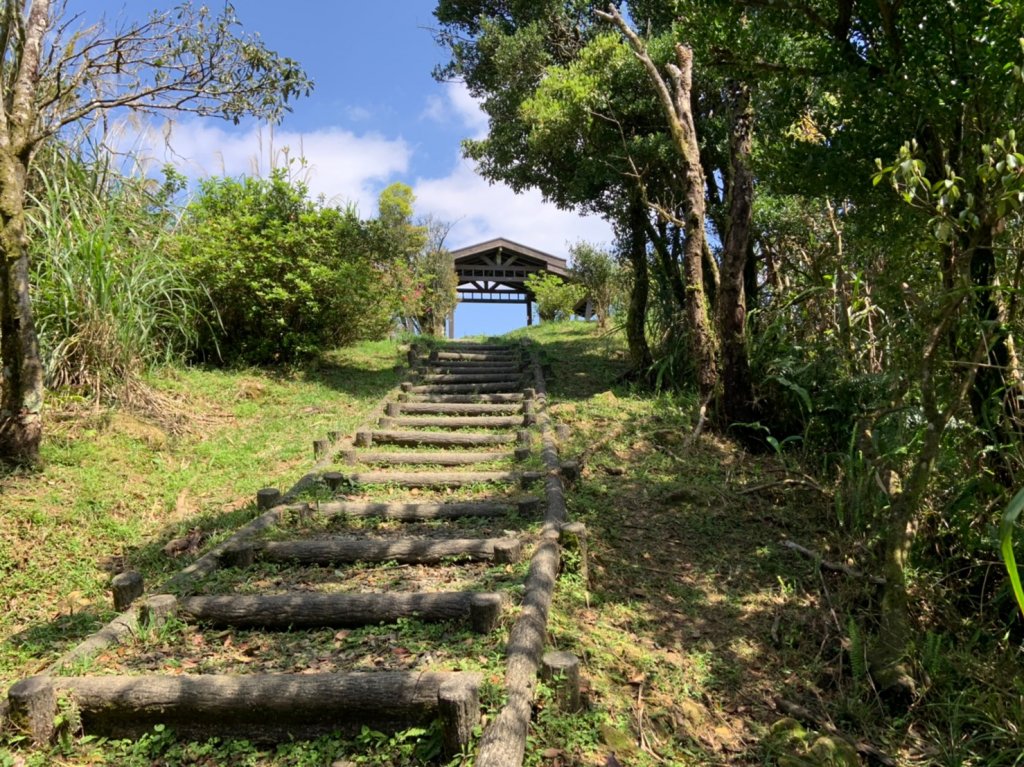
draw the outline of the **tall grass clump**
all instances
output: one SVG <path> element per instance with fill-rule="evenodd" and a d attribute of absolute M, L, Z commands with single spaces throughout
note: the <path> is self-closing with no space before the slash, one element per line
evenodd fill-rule
<path fill-rule="evenodd" d="M 199 328 L 215 314 L 204 290 L 189 280 L 172 256 L 176 218 L 170 200 L 181 184 L 173 175 L 162 187 L 147 178 L 124 175 L 114 170 L 109 159 L 87 162 L 66 148 L 50 153 L 39 165 L 33 180 L 32 207 L 29 213 L 33 265 L 33 297 L 47 382 L 50 387 L 72 387 L 97 400 L 124 401 L 145 393 L 140 377 L 150 368 L 186 356 L 196 344 Z"/>

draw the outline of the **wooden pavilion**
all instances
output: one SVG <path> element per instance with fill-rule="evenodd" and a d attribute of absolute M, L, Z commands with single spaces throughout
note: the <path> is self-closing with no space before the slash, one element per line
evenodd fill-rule
<path fill-rule="evenodd" d="M 527 325 L 532 324 L 532 304 L 534 296 L 524 283 L 528 275 L 539 272 L 547 272 L 568 280 L 570 276 L 566 260 L 503 238 L 498 238 L 452 251 L 458 285 L 457 289 L 459 301 L 469 303 L 520 303 L 525 305 Z M 448 336 L 454 339 L 454 311 L 449 315 Z"/>

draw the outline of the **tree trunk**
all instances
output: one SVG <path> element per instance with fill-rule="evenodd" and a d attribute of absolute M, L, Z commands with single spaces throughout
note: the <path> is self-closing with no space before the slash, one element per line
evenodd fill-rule
<path fill-rule="evenodd" d="M 29 261 L 28 257 L 23 204 L 26 171 L 17 161 L 7 161 L 0 169 L 0 268 L 0 358 L 2 362 L 3 390 L 0 399 L 0 461 L 27 465 L 37 461 L 42 430 L 41 413 L 43 398 L 43 370 L 30 300 Z"/>
<path fill-rule="evenodd" d="M 630 357 L 630 374 L 635 377 L 645 377 L 653 364 L 653 357 L 646 338 L 646 319 L 649 290 L 649 280 L 646 227 L 649 222 L 646 207 L 638 197 L 634 196 L 629 203 L 628 244 L 628 255 L 632 269 L 632 283 L 626 321 L 626 332 Z"/>
<path fill-rule="evenodd" d="M 726 423 L 754 421 L 752 386 L 746 344 L 746 314 L 745 275 L 751 232 L 754 183 L 751 159 L 754 116 L 748 87 L 745 83 L 733 82 L 729 84 L 731 102 L 730 129 L 730 181 L 728 191 L 728 218 L 723 247 L 717 318 L 721 344 L 723 393 L 721 414 Z"/>

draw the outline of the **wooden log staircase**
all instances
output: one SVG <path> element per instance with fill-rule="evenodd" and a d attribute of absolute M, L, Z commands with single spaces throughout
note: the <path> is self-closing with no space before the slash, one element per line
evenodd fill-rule
<path fill-rule="evenodd" d="M 522 763 L 536 677 L 544 647 L 546 621 L 559 564 L 559 541 L 566 524 L 563 486 L 556 444 L 544 410 L 546 388 L 541 369 L 527 346 L 454 343 L 433 351 L 410 349 L 410 377 L 378 408 L 379 418 L 347 437 L 315 441 L 315 470 L 284 496 L 268 487 L 256 494 L 261 514 L 149 595 L 142 593 L 114 620 L 41 674 L 15 683 L 8 692 L 8 719 L 41 743 L 53 738 L 57 700 L 72 700 L 86 733 L 131 738 L 164 723 L 184 737 L 241 737 L 263 741 L 310 737 L 329 732 L 354 733 L 364 725 L 383 730 L 439 723 L 445 758 L 461 753 L 482 766 Z M 481 675 L 450 661 L 435 668 L 428 659 L 405 670 L 268 673 L 104 673 L 95 656 L 112 647 L 126 647 L 171 620 L 208 627 L 285 633 L 394 623 L 401 633 L 404 621 L 453 622 L 485 635 L 503 626 L 509 630 L 502 708 L 486 728 L 474 754 L 468 752 L 481 717 Z M 401 589 L 353 590 L 345 586 L 360 569 L 391 563 L 428 573 L 430 568 L 512 565 L 531 555 L 525 580 L 511 590 L 469 586 L 442 591 L 404 578 Z M 242 588 L 253 569 L 271 566 L 279 573 L 341 567 L 333 589 L 301 587 Z M 130 574 L 118 595 L 119 609 L 142 589 L 140 578 Z"/>

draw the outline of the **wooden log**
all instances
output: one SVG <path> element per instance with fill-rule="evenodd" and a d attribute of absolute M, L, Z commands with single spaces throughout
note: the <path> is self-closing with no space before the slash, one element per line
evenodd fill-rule
<path fill-rule="evenodd" d="M 449 428 L 453 429 L 472 428 L 510 428 L 522 425 L 522 418 L 518 416 L 497 416 L 483 415 L 461 416 L 445 416 L 436 417 L 422 416 L 408 416 L 390 419 L 390 425 L 385 426 L 382 419 L 381 428 L 385 429 L 394 427 L 401 428 Z"/>
<path fill-rule="evenodd" d="M 514 353 L 505 353 L 493 351 L 491 352 L 439 352 L 434 356 L 431 357 L 431 361 L 469 361 L 492 362 L 506 362 L 516 360 L 518 355 Z"/>
<path fill-rule="evenodd" d="M 480 601 L 478 592 L 405 592 L 330 594 L 295 592 L 275 595 L 236 595 L 187 597 L 179 600 L 179 616 L 212 625 L 283 630 L 326 627 L 350 627 L 394 622 L 401 618 L 414 617 L 429 622 L 469 618 L 474 600 Z"/>
<path fill-rule="evenodd" d="M 542 659 L 541 677 L 553 688 L 556 704 L 560 710 L 569 713 L 575 713 L 579 711 L 581 702 L 580 685 L 580 665 L 578 657 L 569 652 L 559 651 L 553 651 L 545 654 Z"/>
<path fill-rule="evenodd" d="M 444 403 L 418 402 L 416 403 L 401 403 L 399 412 L 394 417 L 401 415 L 459 415 L 463 416 L 478 415 L 494 415 L 513 414 L 520 409 L 519 403 Z"/>
<path fill-rule="evenodd" d="M 515 376 L 521 375 L 524 370 L 523 366 L 517 363 L 508 363 L 502 362 L 492 363 L 474 362 L 468 363 L 451 362 L 434 364 L 424 369 L 424 373 L 431 374 L 484 373 L 503 373 Z"/>
<path fill-rule="evenodd" d="M 521 446 L 515 448 L 514 457 L 516 461 L 526 461 L 531 457 L 532 451 L 530 447 Z"/>
<path fill-rule="evenodd" d="M 356 472 L 349 477 L 354 482 L 361 485 L 387 484 L 405 487 L 458 487 L 475 484 L 506 483 L 522 483 L 535 481 L 536 477 L 526 477 L 530 473 L 506 471 L 480 471 L 446 472 L 433 471 L 405 472 L 390 470 Z"/>
<path fill-rule="evenodd" d="M 380 430 L 372 432 L 372 441 L 379 444 L 416 445 L 432 445 L 450 447 L 463 447 L 507 444 L 515 441 L 515 435 L 462 432 L 395 431 Z"/>
<path fill-rule="evenodd" d="M 372 446 L 373 434 L 372 430 L 368 429 L 360 429 L 356 434 L 354 442 L 356 446 L 363 447 L 368 447 Z"/>
<path fill-rule="evenodd" d="M 492 560 L 499 562 L 514 562 L 521 553 L 521 544 L 517 538 L 487 538 L 415 539 L 405 538 L 396 540 L 334 537 L 316 540 L 305 539 L 267 542 L 259 549 L 258 556 L 264 560 L 278 562 L 292 562 L 304 565 L 316 565 L 336 563 L 393 561 L 401 563 L 430 564 L 452 556 L 469 561 Z"/>
<path fill-rule="evenodd" d="M 517 385 L 521 379 L 519 375 L 504 373 L 480 373 L 461 372 L 457 373 L 424 373 L 418 379 L 421 383 L 442 384 L 492 383 L 507 383 L 511 386 Z"/>
<path fill-rule="evenodd" d="M 522 392 L 511 392 L 509 393 L 454 394 L 404 394 L 401 402 L 406 403 L 449 404 L 474 404 L 515 403 L 523 401 Z"/>
<path fill-rule="evenodd" d="M 321 476 L 324 482 L 330 490 L 335 491 L 339 488 L 344 481 L 345 478 L 343 474 L 339 472 L 332 471 L 330 472 L 326 472 Z"/>
<path fill-rule="evenodd" d="M 504 600 L 499 593 L 479 593 L 474 595 L 470 603 L 470 621 L 471 627 L 476 633 L 483 634 L 489 633 L 497 627 L 502 612 Z"/>
<path fill-rule="evenodd" d="M 467 675 L 447 680 L 441 684 L 438 690 L 438 707 L 442 732 L 442 746 L 444 755 L 449 758 L 456 757 L 471 740 L 474 728 L 480 719 L 479 677 L 471 677 Z"/>
<path fill-rule="evenodd" d="M 224 548 L 220 553 L 220 559 L 223 566 L 228 567 L 232 567 L 241 569 L 250 567 L 254 564 L 256 555 L 256 545 L 250 541 L 240 541 L 232 544 Z"/>
<path fill-rule="evenodd" d="M 278 488 L 266 487 L 257 491 L 256 498 L 256 502 L 258 510 L 267 510 L 273 508 L 281 500 L 281 492 Z"/>
<path fill-rule="evenodd" d="M 328 440 L 324 439 L 313 440 L 313 450 L 314 460 L 318 460 L 327 455 L 330 444 Z"/>
<path fill-rule="evenodd" d="M 414 385 L 410 384 L 407 390 L 409 393 L 430 394 L 471 394 L 494 393 L 511 393 L 515 391 L 518 385 L 518 380 L 496 383 L 430 384 Z"/>
<path fill-rule="evenodd" d="M 387 417 L 395 418 L 401 415 L 403 408 L 402 403 L 396 402 L 390 402 L 386 404 L 385 413 Z"/>
<path fill-rule="evenodd" d="M 574 461 L 565 461 L 560 464 L 560 469 L 561 475 L 567 484 L 572 484 L 579 480 L 580 475 L 580 471 L 578 463 Z"/>
<path fill-rule="evenodd" d="M 117 575 L 111 580 L 111 584 L 114 609 L 118 612 L 123 612 L 139 597 L 144 593 L 144 580 L 142 574 L 136 571 L 126 571 Z"/>
<path fill-rule="evenodd" d="M 52 676 L 40 675 L 18 681 L 8 689 L 8 717 L 13 730 L 27 733 L 35 744 L 41 746 L 48 745 L 55 733 L 54 721 L 57 710 L 57 698 Z"/>
<path fill-rule="evenodd" d="M 576 522 L 563 525 L 561 529 L 561 542 L 566 549 L 577 553 L 579 560 L 579 572 L 585 588 L 589 587 L 589 561 L 587 527 L 582 523 Z"/>
<path fill-rule="evenodd" d="M 351 465 L 360 464 L 384 464 L 388 465 L 411 464 L 426 464 L 450 466 L 475 464 L 514 459 L 514 454 L 497 451 L 423 451 L 381 452 L 352 450 L 345 454 L 347 463 Z"/>
<path fill-rule="evenodd" d="M 181 738 L 204 739 L 215 735 L 243 738 L 262 743 L 288 741 L 296 737 L 308 738 L 335 731 L 356 735 L 364 724 L 383 731 L 427 724 L 439 714 L 442 718 L 445 742 L 461 749 L 466 743 L 467 721 L 473 719 L 472 697 L 454 692 L 458 688 L 479 689 L 480 675 L 461 672 L 372 672 L 297 674 L 87 676 L 59 678 L 59 688 L 76 700 L 86 732 L 115 737 L 134 737 L 151 730 L 154 724 L 168 724 Z M 461 699 L 457 716 L 441 709 L 442 696 L 451 704 Z"/>
<path fill-rule="evenodd" d="M 140 627 L 152 629 L 160 626 L 170 618 L 175 617 L 178 611 L 178 599 L 174 595 L 166 594 L 152 595 L 140 606 L 138 623 Z"/>
<path fill-rule="evenodd" d="M 478 501 L 439 503 L 435 502 L 368 502 L 344 501 L 326 502 L 319 504 L 318 511 L 323 514 L 354 517 L 358 518 L 373 517 L 403 521 L 418 521 L 434 519 L 445 519 L 465 517 L 497 517 L 515 514 L 528 517 L 536 516 L 539 511 L 540 502 L 538 498 L 528 497 L 513 501 L 506 502 Z"/>

